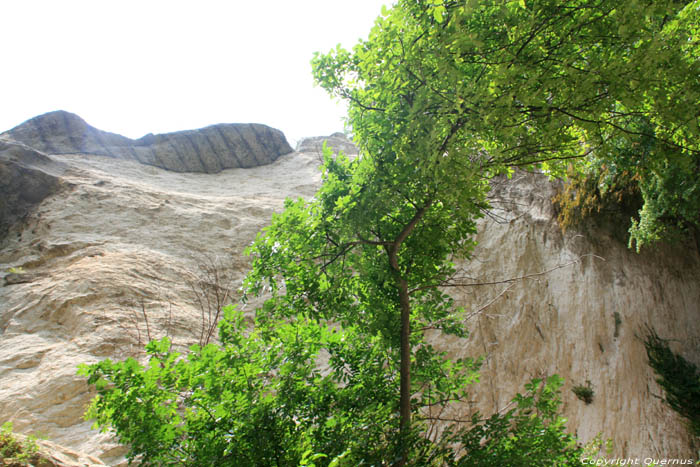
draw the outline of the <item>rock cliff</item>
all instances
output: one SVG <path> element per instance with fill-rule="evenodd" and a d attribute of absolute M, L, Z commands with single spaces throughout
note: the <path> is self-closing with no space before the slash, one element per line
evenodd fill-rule
<path fill-rule="evenodd" d="M 178 172 L 192 172 L 217 173 L 225 169 L 257 166 L 271 163 L 279 157 L 293 151 L 281 131 L 259 124 L 219 124 L 196 130 L 154 135 L 150 134 L 136 140 L 99 130 L 89 125 L 77 115 L 63 111 L 55 111 L 34 118 L 8 131 L 7 136 L 43 152 L 53 154 L 92 154 L 130 160 Z"/>
<path fill-rule="evenodd" d="M 57 164 L 51 175 L 62 188 L 50 192 L 11 226 L 0 247 L 0 336 L 0 424 L 11 419 L 17 431 L 42 433 L 58 443 L 94 456 L 113 466 L 124 452 L 108 435 L 93 431 L 81 415 L 92 395 L 84 380 L 74 374 L 79 363 L 136 355 L 146 339 L 170 334 L 182 347 L 201 339 L 200 329 L 210 321 L 212 310 L 202 306 L 202 295 L 211 293 L 206 277 L 214 269 L 234 294 L 249 265 L 243 251 L 274 212 L 280 210 L 285 197 L 311 197 L 319 185 L 318 154 L 320 138 L 301 142 L 297 151 L 278 157 L 266 166 L 223 170 L 216 173 L 181 173 L 139 163 L 138 159 L 105 154 L 57 153 L 59 138 L 42 133 L 56 146 L 40 157 L 29 151 L 25 159 L 40 158 L 43 164 Z M 665 246 L 638 256 L 602 229 L 561 233 L 550 201 L 558 186 L 541 175 L 522 173 L 495 186 L 493 193 L 494 212 L 480 222 L 477 251 L 461 273 L 471 285 L 449 289 L 469 312 L 466 324 L 472 333 L 468 340 L 442 340 L 438 344 L 455 356 L 485 356 L 481 382 L 474 389 L 474 402 L 462 410 L 499 411 L 530 377 L 558 373 L 568 380 L 563 396 L 570 427 L 586 441 L 598 434 L 613 439 L 615 454 L 643 458 L 692 457 L 697 453 L 679 417 L 660 400 L 663 393 L 646 362 L 641 336 L 646 325 L 655 327 L 662 337 L 671 338 L 686 358 L 700 363 L 700 321 L 698 317 L 700 262 L 697 251 Z M 590 406 L 577 399 L 569 389 L 589 379 L 596 393 Z M 339 134 L 331 145 L 350 152 Z M 37 142 L 41 136 L 27 132 L 23 140 Z M 22 281 L 8 271 L 22 271 Z"/>

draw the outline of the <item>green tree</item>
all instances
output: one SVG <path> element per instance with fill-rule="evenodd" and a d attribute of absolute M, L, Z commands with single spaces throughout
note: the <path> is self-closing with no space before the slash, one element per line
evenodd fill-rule
<path fill-rule="evenodd" d="M 368 39 L 348 51 L 340 47 L 326 55 L 317 54 L 312 62 L 317 83 L 349 104 L 349 124 L 363 155 L 357 170 L 343 177 L 346 192 L 321 191 L 318 207 L 311 207 L 313 223 L 302 228 L 308 236 L 289 237 L 287 228 L 273 228 L 256 266 L 270 277 L 284 277 L 284 295 L 316 313 L 320 313 L 344 321 L 355 304 L 371 310 L 376 297 L 363 302 L 368 270 L 383 271 L 374 284 L 390 284 L 372 318 L 387 320 L 400 337 L 401 379 L 400 417 L 401 431 L 410 430 L 412 349 L 424 345 L 419 335 L 413 343 L 411 328 L 451 319 L 448 309 L 437 304 L 450 302 L 436 287 L 451 277 L 450 260 L 457 254 L 468 256 L 468 239 L 483 208 L 489 180 L 519 167 L 543 170 L 553 175 L 563 175 L 569 161 L 575 160 L 582 168 L 644 138 L 654 139 L 655 157 L 661 165 L 672 159 L 686 161 L 692 172 L 700 153 L 698 115 L 686 113 L 700 104 L 697 53 L 698 2 L 585 0 L 562 2 L 553 0 L 460 2 L 437 0 L 418 2 L 403 0 L 378 20 Z M 346 282 L 350 277 L 359 284 L 359 290 L 339 299 L 309 300 L 306 290 L 321 290 L 318 280 Z M 292 254 L 282 261 L 315 265 L 301 281 L 294 270 L 281 263 L 273 267 L 278 245 Z M 646 196 L 642 217 L 655 206 Z M 343 270 L 329 268 L 336 262 L 341 262 Z M 434 308 L 445 310 L 440 316 L 432 315 Z"/>
<path fill-rule="evenodd" d="M 444 405 L 463 398 L 474 365 L 472 361 L 450 361 L 424 339 L 427 328 L 466 337 L 460 309 L 454 309 L 452 299 L 438 288 L 454 274 L 453 258 L 467 255 L 473 243 L 469 239 L 475 230 L 475 221 L 484 205 L 480 187 L 452 189 L 450 179 L 417 177 L 415 169 L 387 149 L 380 159 L 367 156 L 351 160 L 341 155 L 335 158 L 326 149 L 323 184 L 312 201 L 288 200 L 283 213 L 275 216 L 250 249 L 254 259 L 247 283 L 250 293 L 272 292 L 263 311 L 274 317 L 304 316 L 359 328 L 364 334 L 381 336 L 381 342 L 391 357 L 384 363 L 392 369 L 398 361 L 400 380 L 398 458 L 407 459 L 408 444 L 415 431 L 411 427 L 412 414 L 422 407 Z"/>

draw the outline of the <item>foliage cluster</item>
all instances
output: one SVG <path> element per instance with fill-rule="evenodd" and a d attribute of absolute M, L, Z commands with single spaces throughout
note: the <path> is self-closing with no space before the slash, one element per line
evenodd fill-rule
<path fill-rule="evenodd" d="M 538 465 L 566 466 L 581 465 L 583 449 L 576 444 L 576 437 L 565 432 L 565 420 L 558 415 L 560 403 L 558 392 L 564 381 L 560 378 L 554 375 L 543 382 L 538 379 L 533 380 L 525 386 L 527 392 L 523 395 L 518 394 L 514 399 L 516 407 L 503 414 L 495 414 L 485 421 L 474 420 L 474 427 L 467 429 L 460 433 L 459 442 L 465 454 L 456 465 L 463 466 L 478 466 L 509 465 L 513 466 Z"/>
<path fill-rule="evenodd" d="M 567 178 L 562 191 L 555 195 L 553 201 L 557 209 L 559 226 L 565 231 L 570 228 L 580 228 L 593 220 L 610 220 L 612 225 L 624 225 L 624 235 L 627 236 L 631 218 L 638 218 L 637 212 L 643 204 L 638 185 L 637 177 L 626 171 L 612 174 L 606 165 L 594 173 L 580 174 L 572 169 L 567 172 Z"/>
<path fill-rule="evenodd" d="M 220 326 L 222 343 L 195 347 L 185 356 L 172 351 L 167 338 L 148 344 L 149 361 L 144 365 L 132 359 L 121 362 L 103 361 L 80 369 L 99 392 L 87 414 L 103 427 L 113 427 L 122 442 L 130 447 L 129 458 L 143 465 L 324 466 L 392 465 L 400 456 L 397 433 L 396 396 L 397 370 L 392 371 L 379 336 L 375 339 L 359 338 L 357 327 L 333 328 L 310 320 L 258 323 L 251 329 L 241 313 L 228 306 Z M 434 440 L 424 437 L 428 419 L 416 426 L 409 443 L 409 466 L 460 466 L 525 465 L 532 461 L 539 465 L 580 465 L 581 450 L 574 437 L 564 431 L 564 421 L 558 414 L 561 378 L 551 377 L 546 380 L 534 380 L 514 400 L 511 410 L 483 419 L 476 413 L 467 425 L 449 428 Z M 322 371 L 316 363 L 321 355 L 328 363 L 328 370 Z"/>
<path fill-rule="evenodd" d="M 36 457 L 38 450 L 38 446 L 34 437 L 28 437 L 23 440 L 19 440 L 13 433 L 13 427 L 11 422 L 7 422 L 0 427 L 0 461 L 4 465 L 15 467 L 27 466 L 36 462 Z"/>
<path fill-rule="evenodd" d="M 700 150 L 698 143 L 700 116 L 696 111 L 700 97 L 700 62 L 697 57 L 700 43 L 700 3 L 695 2 L 668 2 L 669 10 L 662 6 L 649 15 L 651 28 L 657 31 L 647 39 L 640 37 L 634 45 L 634 54 L 641 63 L 654 64 L 656 70 L 640 70 L 640 74 L 630 80 L 626 98 L 617 104 L 609 123 L 619 130 L 606 135 L 607 143 L 572 165 L 575 169 L 558 201 L 562 208 L 560 220 L 564 226 L 571 225 L 587 217 L 615 206 L 626 215 L 629 229 L 629 244 L 638 250 L 644 245 L 658 241 L 697 237 L 700 232 Z M 640 79 L 650 80 L 647 85 L 637 86 Z"/>
<path fill-rule="evenodd" d="M 351 327 L 341 330 L 303 319 L 284 321 L 258 321 L 252 329 L 241 313 L 228 306 L 219 328 L 221 344 L 194 345 L 186 356 L 173 352 L 167 338 L 148 344 L 149 363 L 142 365 L 132 358 L 123 362 L 104 361 L 80 370 L 99 391 L 87 415 L 95 418 L 97 424 L 115 429 L 121 440 L 130 446 L 130 459 L 137 458 L 142 465 L 204 465 L 297 466 L 310 451 L 334 457 L 341 456 L 351 442 L 364 446 L 363 454 L 372 459 L 384 454 L 377 450 L 390 426 L 393 373 L 383 368 L 382 348 L 373 346 L 372 339 L 358 342 Z M 329 371 L 324 374 L 316 364 L 322 352 L 328 360 Z"/>
<path fill-rule="evenodd" d="M 670 348 L 667 341 L 659 337 L 654 330 L 650 330 L 645 340 L 645 346 L 650 365 L 658 376 L 657 381 L 664 390 L 666 395 L 666 401 L 675 411 L 688 420 L 690 431 L 696 436 L 700 437 L 700 369 L 694 364 L 685 359 L 680 355 L 673 352 Z"/>
<path fill-rule="evenodd" d="M 580 0 L 564 2 L 557 0 L 458 2 L 436 0 L 428 2 L 401 1 L 378 22 L 369 39 L 357 45 L 351 53 L 341 48 L 314 59 L 316 79 L 333 94 L 349 101 L 349 122 L 362 149 L 373 155 L 389 148 L 414 162 L 425 174 L 439 171 L 445 176 L 453 168 L 469 168 L 473 177 L 487 179 L 510 166 L 532 167 L 563 177 L 570 166 L 581 179 L 598 185 L 599 192 L 612 201 L 615 191 L 640 191 L 643 204 L 630 227 L 631 239 L 638 246 L 697 228 L 700 209 L 700 119 L 696 109 L 700 108 L 700 5 L 699 1 L 639 0 L 625 2 Z M 590 206 L 590 201 L 581 205 L 573 188 L 570 197 L 574 208 Z M 471 184 L 467 170 L 457 170 L 461 184 Z"/>
<path fill-rule="evenodd" d="M 588 404 L 592 403 L 594 395 L 594 391 L 592 385 L 590 381 L 586 381 L 586 385 L 577 385 L 572 388 L 572 392 L 575 394 L 578 399 Z"/>

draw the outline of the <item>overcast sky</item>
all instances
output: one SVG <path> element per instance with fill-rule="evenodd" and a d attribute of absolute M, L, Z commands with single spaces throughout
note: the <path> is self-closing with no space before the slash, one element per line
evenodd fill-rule
<path fill-rule="evenodd" d="M 293 145 L 302 136 L 324 135 L 342 130 L 343 106 L 334 102 L 321 88 L 314 87 L 309 64 L 314 51 L 326 52 L 339 43 L 349 47 L 367 36 L 383 4 L 390 5 L 392 0 L 218 0 L 165 1 L 157 0 L 4 0 L 0 8 L 4 24 L 0 29 L 0 64 L 0 132 L 7 130 L 36 115 L 60 109 L 76 113 L 97 128 L 135 138 L 151 133 L 158 133 L 197 128 L 216 123 L 263 123 L 282 130 Z"/>

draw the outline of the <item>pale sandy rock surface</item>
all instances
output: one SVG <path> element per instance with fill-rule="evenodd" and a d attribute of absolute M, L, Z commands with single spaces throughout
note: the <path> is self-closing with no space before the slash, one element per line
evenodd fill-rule
<path fill-rule="evenodd" d="M 475 407 L 486 413 L 503 409 L 516 391 L 521 391 L 527 379 L 557 373 L 566 379 L 563 395 L 565 415 L 571 428 L 585 441 L 599 434 L 614 441 L 614 455 L 635 458 L 698 458 L 698 453 L 680 417 L 662 402 L 663 392 L 647 362 L 643 341 L 648 326 L 655 328 L 661 337 L 672 339 L 671 347 L 696 364 L 700 363 L 700 259 L 696 246 L 661 247 L 638 255 L 605 231 L 595 228 L 561 234 L 550 199 L 555 193 L 555 185 L 542 175 L 519 174 L 495 190 L 494 216 L 485 218 L 480 225 L 477 248 L 472 261 L 464 267 L 463 276 L 470 276 L 464 282 L 493 284 L 453 289 L 458 304 L 465 305 L 470 315 L 466 325 L 472 332 L 468 343 L 450 342 L 444 345 L 455 354 L 485 355 Z M 593 403 L 588 405 L 576 398 L 571 390 L 574 385 L 585 385 L 588 379 L 595 392 Z"/>
<path fill-rule="evenodd" d="M 91 430 L 89 422 L 82 421 L 82 413 L 91 396 L 85 381 L 76 375 L 77 364 L 109 357 L 124 357 L 138 348 L 137 335 L 145 342 L 147 330 L 141 314 L 142 300 L 147 311 L 153 338 L 168 332 L 183 346 L 198 340 L 202 313 L 187 282 L 209 255 L 216 255 L 235 277 L 233 288 L 237 288 L 249 264 L 242 251 L 268 221 L 273 211 L 281 208 L 285 196 L 313 196 L 320 179 L 315 157 L 291 152 L 270 166 L 227 170 L 217 174 L 179 174 L 132 162 L 101 156 L 69 155 L 51 157 L 71 167 L 62 178 L 70 187 L 46 199 L 23 225 L 18 225 L 9 233 L 0 252 L 0 273 L 7 280 L 9 268 L 19 268 L 33 280 L 0 287 L 0 423 L 11 419 L 18 431 L 40 432 L 58 443 L 112 461 L 122 452 L 108 437 Z"/>
<path fill-rule="evenodd" d="M 9 268 L 20 268 L 27 277 L 0 288 L 0 423 L 12 419 L 17 431 L 40 432 L 56 443 L 100 458 L 108 464 L 118 462 L 124 451 L 106 435 L 97 433 L 80 416 L 93 393 L 75 372 L 77 364 L 135 354 L 148 332 L 142 315 L 145 309 L 152 338 L 168 333 L 182 346 L 198 340 L 202 314 L 190 285 L 200 266 L 213 258 L 225 267 L 235 290 L 250 263 L 242 253 L 274 212 L 280 210 L 285 197 L 312 197 L 320 181 L 316 151 L 286 154 L 269 165 L 247 169 L 229 169 L 216 174 L 182 174 L 103 155 L 50 155 L 69 168 L 61 177 L 66 187 L 43 200 L 24 223 L 13 227 L 0 248 L 0 279 L 7 280 Z M 481 383 L 475 388 L 473 408 L 486 413 L 502 408 L 530 377 L 558 373 L 568 379 L 563 396 L 570 427 L 586 441 L 600 433 L 615 440 L 615 452 L 619 455 L 668 457 L 693 456 L 695 452 L 678 416 L 660 401 L 661 391 L 647 365 L 639 335 L 647 324 L 654 326 L 662 337 L 671 338 L 686 357 L 700 364 L 700 326 L 698 318 L 700 263 L 697 251 L 669 248 L 639 256 L 605 233 L 562 233 L 554 220 L 550 199 L 555 187 L 541 175 L 519 175 L 496 191 L 502 209 L 480 223 L 479 247 L 462 274 L 477 282 L 497 282 L 493 285 L 450 289 L 472 315 L 465 321 L 473 333 L 468 341 L 444 340 L 440 344 L 454 355 L 486 356 Z M 596 394 L 590 406 L 575 398 L 569 388 L 590 379 Z"/>

